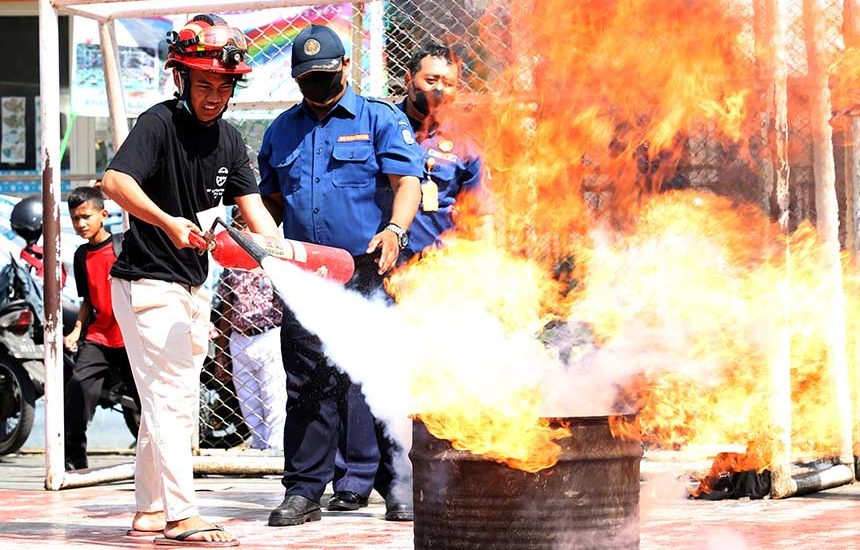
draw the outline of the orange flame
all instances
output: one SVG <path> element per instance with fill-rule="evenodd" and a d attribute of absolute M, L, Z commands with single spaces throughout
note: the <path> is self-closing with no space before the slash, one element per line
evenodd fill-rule
<path fill-rule="evenodd" d="M 624 340 L 629 349 L 656 354 L 658 360 L 677 361 L 677 365 L 648 364 L 648 359 L 632 357 L 631 361 L 641 361 L 640 375 L 629 382 L 627 398 L 639 410 L 644 437 L 657 446 L 676 447 L 691 444 L 756 444 L 763 449 L 779 435 L 770 409 L 771 371 L 784 343 L 781 336 L 787 332 L 790 346 L 792 397 L 792 450 L 795 457 L 824 456 L 839 452 L 839 436 L 833 384 L 826 366 L 827 356 L 826 337 L 831 324 L 820 304 L 828 291 L 821 246 L 813 229 L 805 224 L 786 241 L 778 229 L 753 207 L 736 207 L 731 201 L 711 195 L 671 192 L 647 203 L 634 235 L 591 249 L 585 278 L 576 291 L 575 316 L 590 323 L 604 347 Z M 857 299 L 849 299 L 849 326 L 857 327 Z M 774 453 L 759 450 L 753 457 L 769 461 Z M 791 301 L 789 319 L 780 315 L 786 299 Z M 630 343 L 657 335 L 660 340 Z M 785 246 L 791 251 L 786 263 Z"/>
<path fill-rule="evenodd" d="M 832 92 L 831 100 L 835 114 L 850 114 L 856 117 L 860 111 L 860 48 L 851 47 L 842 52 L 829 68 L 829 73 L 833 75 L 831 80 Z"/>
<path fill-rule="evenodd" d="M 693 444 L 750 444 L 747 467 L 764 468 L 773 458 L 780 422 L 773 418 L 771 380 L 781 354 L 790 342 L 792 401 L 791 436 L 794 456 L 821 456 L 839 449 L 832 381 L 826 369 L 826 337 L 830 324 L 818 303 L 828 290 L 815 231 L 804 225 L 788 238 L 757 209 L 703 192 L 656 192 L 673 182 L 688 139 L 701 124 L 709 128 L 710 144 L 739 140 L 755 111 L 750 29 L 720 0 L 682 4 L 652 0 L 545 1 L 501 3 L 489 19 L 510 18 L 510 66 L 485 95 L 453 106 L 445 119 L 447 135 L 468 136 L 480 144 L 496 206 L 496 246 L 449 237 L 448 247 L 410 264 L 393 276 L 387 285 L 402 307 L 417 319 L 434 311 L 454 312 L 469 303 L 497 318 L 510 338 L 535 338 L 548 318 L 557 317 L 585 322 L 592 328 L 596 362 L 604 350 L 628 350 L 625 361 L 609 365 L 623 389 L 613 405 L 638 409 L 642 432 L 650 445 L 669 448 Z M 494 373 L 490 365 L 474 365 L 481 374 L 472 385 L 453 385 L 461 374 L 429 362 L 412 379 L 417 413 L 434 436 L 451 440 L 455 446 L 531 471 L 551 465 L 559 454 L 554 441 L 562 435 L 543 422 L 543 389 L 535 376 L 518 385 L 516 366 Z M 848 306 L 849 327 L 858 328 L 855 291 Z M 549 369 L 545 352 L 535 354 L 536 369 Z M 846 270 L 846 285 L 856 285 L 856 275 Z M 630 428 L 617 423 L 616 433 L 630 436 Z M 591 395 L 571 395 L 572 402 L 589 401 Z M 464 214 L 458 235 L 472 221 Z M 569 368 L 553 356 L 555 370 Z M 791 301 L 790 314 L 782 315 L 785 301 Z"/>
<path fill-rule="evenodd" d="M 553 465 L 557 460 L 561 449 L 553 441 L 570 436 L 569 431 L 551 427 L 541 416 L 541 391 L 538 385 L 539 373 L 549 365 L 541 347 L 530 337 L 515 343 L 517 334 L 532 334 L 545 323 L 548 305 L 542 301 L 557 288 L 557 283 L 548 278 L 537 264 L 502 253 L 480 242 L 456 240 L 443 249 L 431 251 L 408 269 L 393 274 L 386 282 L 389 292 L 398 299 L 400 310 L 417 323 L 431 321 L 428 326 L 443 327 L 453 333 L 463 331 L 462 340 L 480 339 L 485 346 L 489 342 L 514 343 L 510 351 L 492 349 L 476 355 L 465 371 L 456 366 L 458 357 L 448 361 L 445 352 L 451 351 L 460 356 L 468 354 L 466 350 L 439 349 L 459 341 L 453 334 L 427 334 L 428 345 L 434 348 L 412 379 L 415 411 L 432 435 L 450 440 L 454 448 L 473 452 L 522 470 L 534 472 Z M 487 322 L 487 318 L 498 320 L 499 326 Z M 480 344 L 472 349 L 480 353 Z"/>

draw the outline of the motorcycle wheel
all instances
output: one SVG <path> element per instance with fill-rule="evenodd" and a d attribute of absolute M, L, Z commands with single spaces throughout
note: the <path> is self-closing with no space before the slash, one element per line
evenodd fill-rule
<path fill-rule="evenodd" d="M 33 384 L 25 370 L 19 365 L 0 359 L 0 456 L 13 453 L 20 449 L 27 439 L 31 431 L 35 415 L 35 392 Z"/>

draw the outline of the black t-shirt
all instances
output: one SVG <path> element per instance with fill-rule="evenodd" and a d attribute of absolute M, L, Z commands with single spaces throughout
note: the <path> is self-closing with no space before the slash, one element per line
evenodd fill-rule
<path fill-rule="evenodd" d="M 259 192 L 243 140 L 237 130 L 222 119 L 209 126 L 204 126 L 185 110 L 177 109 L 177 100 L 170 100 L 154 106 L 142 114 L 108 167 L 128 175 L 135 179 L 149 198 L 166 213 L 188 219 L 199 225 L 197 213 L 217 206 L 222 199 L 231 205 L 236 197 Z M 161 229 L 130 215 L 130 228 L 126 233 L 122 251 L 110 274 L 115 277 L 130 280 L 148 278 L 199 286 L 205 281 L 208 271 L 208 255 L 200 255 L 193 249 L 177 249 Z"/>

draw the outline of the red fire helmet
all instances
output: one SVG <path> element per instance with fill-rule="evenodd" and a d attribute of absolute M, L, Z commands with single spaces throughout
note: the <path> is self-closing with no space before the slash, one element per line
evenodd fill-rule
<path fill-rule="evenodd" d="M 253 69 L 244 61 L 247 51 L 247 38 L 241 30 L 228 25 L 224 19 L 214 14 L 202 14 L 195 16 L 178 31 L 169 31 L 167 40 L 169 51 L 165 68 L 171 68 L 181 65 L 191 69 L 227 74 L 247 74 Z"/>

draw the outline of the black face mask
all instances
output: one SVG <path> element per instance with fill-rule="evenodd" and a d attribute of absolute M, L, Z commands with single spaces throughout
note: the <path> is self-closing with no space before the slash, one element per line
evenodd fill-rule
<path fill-rule="evenodd" d="M 414 96 L 415 96 L 412 102 L 413 107 L 420 113 L 425 116 L 429 114 L 431 109 L 431 104 L 435 108 L 442 102 L 443 96 L 442 90 L 434 89 L 428 92 L 426 91 L 416 89 L 413 87 Z"/>
<path fill-rule="evenodd" d="M 344 89 L 344 85 L 342 81 L 342 70 L 332 73 L 319 71 L 310 73 L 297 79 L 298 86 L 302 94 L 306 99 L 318 104 L 325 104 L 336 96 Z"/>

